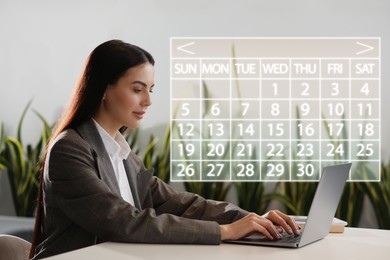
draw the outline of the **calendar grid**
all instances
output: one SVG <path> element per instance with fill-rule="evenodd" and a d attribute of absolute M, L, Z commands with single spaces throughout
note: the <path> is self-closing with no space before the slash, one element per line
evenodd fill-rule
<path fill-rule="evenodd" d="M 289 109 L 289 137 L 290 141 L 289 146 L 290 147 L 289 158 L 290 162 L 292 159 L 292 136 L 291 132 L 292 126 L 292 115 L 291 111 L 292 111 L 291 107 L 292 102 L 291 101 L 292 91 L 292 87 L 291 70 L 289 70 Z M 292 167 L 289 167 L 289 178 L 291 181 L 292 177 Z M 289 66 L 291 69 L 291 59 L 289 59 Z"/>
<path fill-rule="evenodd" d="M 352 92 L 352 88 L 351 75 L 352 77 L 351 70 L 351 59 L 349 59 L 348 62 L 349 64 L 348 68 L 348 73 L 349 77 L 348 82 L 349 83 L 348 86 L 349 97 L 351 97 Z M 352 130 L 351 117 L 349 117 L 348 124 L 349 132 L 349 136 L 351 136 Z M 349 160 L 351 161 L 352 158 L 351 157 L 352 152 L 351 145 L 349 145 L 348 148 L 348 152 Z M 349 105 L 349 111 L 351 111 L 351 98 L 348 103 Z M 351 179 L 351 173 L 349 173 L 349 179 Z"/>
<path fill-rule="evenodd" d="M 318 118 L 322 119 L 320 123 L 320 124 L 324 122 L 323 121 L 321 113 L 321 109 L 322 93 L 322 60 L 320 57 L 319 62 L 319 71 L 320 75 L 319 82 L 319 100 L 318 104 L 319 108 L 318 114 Z M 319 169 L 318 167 L 319 173 L 319 180 L 321 177 L 322 172 L 321 171 L 322 167 L 322 163 L 323 162 L 319 161 Z M 319 142 L 320 146 L 319 153 L 319 158 L 322 158 L 322 141 Z M 320 125 L 319 130 L 319 136 L 322 136 L 322 128 Z"/>
<path fill-rule="evenodd" d="M 170 88 L 171 92 L 171 181 L 267 181 L 319 181 L 323 167 L 337 163 L 354 162 L 348 181 L 380 181 L 380 42 L 378 38 L 274 38 L 245 38 L 235 39 L 235 56 L 231 57 L 231 42 L 224 38 L 193 38 L 194 54 L 182 53 L 179 47 L 188 42 L 189 38 L 171 38 Z M 356 41 L 363 41 L 374 46 L 374 51 L 366 51 L 362 54 L 355 50 Z M 360 171 L 359 164 L 370 169 L 369 175 Z M 207 45 L 208 40 L 213 44 Z"/>
<path fill-rule="evenodd" d="M 261 115 L 259 118 L 259 130 L 260 134 L 259 143 L 259 156 L 262 156 L 263 152 L 263 150 L 261 145 L 262 139 L 261 141 L 261 136 L 263 129 L 261 129 L 262 121 Z M 259 88 L 259 96 L 262 97 L 261 93 L 262 87 L 262 82 L 261 80 L 262 76 L 262 72 L 260 69 L 259 74 L 259 80 L 258 84 Z M 259 115 L 263 114 L 262 113 L 262 100 L 260 97 L 258 101 L 259 107 Z M 261 163 L 258 168 L 259 168 L 259 181 L 262 181 L 262 170 Z M 261 59 L 258 59 L 258 64 L 260 68 L 262 64 L 262 63 Z"/>
<path fill-rule="evenodd" d="M 201 76 L 199 76 L 199 114 L 201 117 L 202 113 L 202 106 L 203 106 L 202 102 L 202 98 L 204 95 L 203 90 L 204 92 L 203 85 L 203 80 Z M 201 139 L 199 140 L 200 146 L 199 152 L 200 154 L 200 158 L 203 158 L 203 143 L 202 139 L 203 135 L 203 122 L 201 119 L 199 123 L 200 125 L 199 130 Z M 203 179 L 202 177 L 203 175 L 202 159 L 199 164 L 199 180 L 202 181 Z M 199 59 L 199 63 L 201 67 L 202 65 L 202 59 Z"/>
<path fill-rule="evenodd" d="M 232 70 L 230 70 L 229 79 L 229 93 L 230 97 L 229 108 L 229 115 L 230 113 L 229 122 L 229 126 L 230 136 L 232 136 Z M 232 165 L 233 164 L 229 163 L 229 178 L 231 181 L 232 177 L 231 175 L 232 171 Z M 232 149 L 229 149 L 229 160 L 232 161 Z M 229 142 L 230 146 L 231 148 L 232 146 L 232 140 L 231 138 Z M 233 61 L 234 60 L 230 60 L 231 65 Z"/>

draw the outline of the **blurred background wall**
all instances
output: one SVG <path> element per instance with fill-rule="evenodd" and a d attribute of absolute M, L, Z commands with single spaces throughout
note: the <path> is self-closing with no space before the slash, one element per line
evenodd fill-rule
<path fill-rule="evenodd" d="M 390 74 L 386 73 L 390 68 L 390 55 L 388 46 L 390 39 L 390 2 L 385 0 L 322 0 L 256 0 L 244 1 L 222 0 L 194 0 L 190 1 L 176 0 L 145 0 L 141 1 L 121 0 L 97 0 L 63 1 L 36 0 L 32 1 L 10 0 L 0 0 L 0 120 L 5 124 L 6 134 L 13 135 L 16 131 L 18 121 L 23 109 L 30 99 L 33 99 L 32 107 L 42 114 L 52 124 L 68 101 L 86 58 L 92 49 L 105 40 L 116 38 L 141 46 L 153 54 L 156 60 L 156 87 L 153 96 L 153 104 L 142 124 L 144 139 L 148 139 L 151 132 L 160 137 L 169 121 L 169 38 L 175 36 L 296 37 L 300 36 L 313 37 L 317 36 L 364 37 L 374 36 L 382 38 L 382 160 L 388 161 L 390 154 L 390 118 L 386 113 L 390 108 L 390 104 L 385 97 L 390 97 Z M 25 121 L 23 135 L 25 142 L 36 142 L 41 129 L 41 123 L 30 110 Z"/>

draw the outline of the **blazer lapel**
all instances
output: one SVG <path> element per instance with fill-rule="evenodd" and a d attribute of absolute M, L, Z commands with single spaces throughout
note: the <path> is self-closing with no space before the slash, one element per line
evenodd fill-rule
<path fill-rule="evenodd" d="M 98 170 L 99 177 L 106 183 L 114 194 L 121 196 L 119 187 L 111 161 L 100 136 L 92 119 L 90 119 L 75 129 L 77 130 L 82 137 L 82 138 L 88 142 L 93 151 L 92 151 L 96 159 Z"/>
<path fill-rule="evenodd" d="M 137 182 L 137 173 L 134 168 L 132 164 L 129 160 L 124 160 L 124 165 L 127 176 L 130 186 L 133 197 L 134 203 L 135 203 L 135 207 L 139 209 L 140 210 L 142 210 L 140 201 L 139 199 L 137 185 L 135 185 Z"/>
<path fill-rule="evenodd" d="M 145 169 L 143 164 L 141 160 L 137 157 L 133 151 L 132 151 L 129 156 L 127 160 L 125 160 L 125 167 L 129 180 L 133 195 L 135 203 L 140 210 L 142 210 L 142 205 L 145 199 L 150 188 L 150 181 L 153 175 L 153 169 L 147 170 Z"/>

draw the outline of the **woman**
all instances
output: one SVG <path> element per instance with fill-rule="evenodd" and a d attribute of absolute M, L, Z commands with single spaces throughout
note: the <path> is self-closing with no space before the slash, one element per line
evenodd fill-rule
<path fill-rule="evenodd" d="M 270 211 L 264 216 L 249 213 L 229 203 L 207 200 L 195 194 L 175 191 L 171 187 L 152 175 L 152 170 L 146 170 L 141 161 L 131 150 L 123 136 L 127 129 L 137 127 L 151 103 L 151 95 L 154 85 L 154 59 L 148 52 L 136 46 L 117 40 L 111 40 L 100 45 L 91 53 L 86 63 L 84 71 L 68 108 L 57 124 L 46 151 L 40 182 L 35 230 L 30 257 L 37 259 L 73 250 L 106 241 L 150 243 L 174 243 L 219 244 L 222 240 L 238 239 L 251 233 L 258 232 L 265 234 L 269 239 L 279 239 L 280 235 L 273 222 L 290 233 L 300 233 L 293 219 L 278 211 Z"/>

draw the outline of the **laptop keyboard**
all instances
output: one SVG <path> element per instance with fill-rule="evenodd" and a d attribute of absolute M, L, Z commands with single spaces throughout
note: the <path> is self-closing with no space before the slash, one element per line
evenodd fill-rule
<path fill-rule="evenodd" d="M 290 243 L 299 242 L 299 240 L 301 236 L 299 235 L 295 235 L 293 234 L 291 235 L 284 231 L 281 233 L 282 237 L 283 238 L 279 239 L 271 240 L 262 235 L 253 235 L 242 239 L 242 240 L 251 241 L 256 241 L 263 242 L 263 241 L 279 243 Z"/>
<path fill-rule="evenodd" d="M 300 238 L 300 235 L 295 235 L 293 234 L 291 235 L 284 231 L 281 233 L 280 234 L 282 235 L 282 239 L 278 240 L 271 240 L 271 241 L 287 243 L 291 243 L 298 242 Z M 267 240 L 269 241 L 268 238 Z"/>

